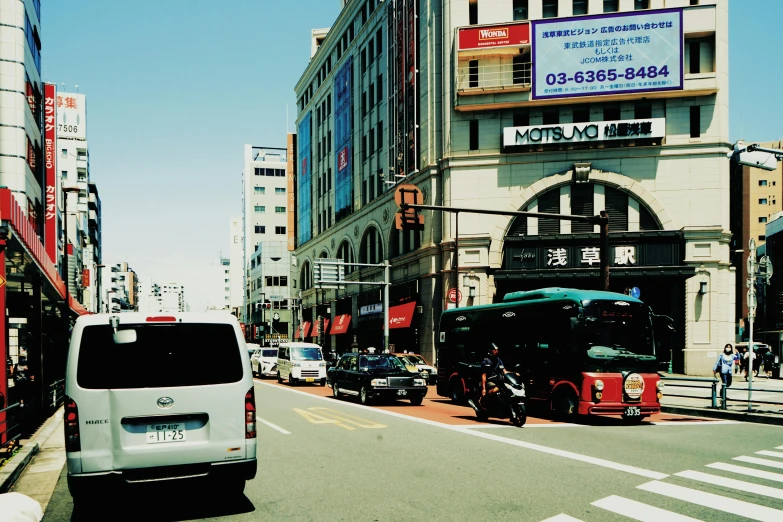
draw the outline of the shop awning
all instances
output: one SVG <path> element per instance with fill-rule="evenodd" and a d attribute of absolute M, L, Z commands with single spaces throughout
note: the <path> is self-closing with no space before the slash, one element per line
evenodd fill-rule
<path fill-rule="evenodd" d="M 330 335 L 342 334 L 346 333 L 349 327 L 351 319 L 351 314 L 342 314 L 337 316 L 336 316 L 331 328 Z"/>
<path fill-rule="evenodd" d="M 413 314 L 415 310 L 416 302 L 412 302 L 390 307 L 389 312 L 389 329 L 402 328 L 409 328 Z"/>

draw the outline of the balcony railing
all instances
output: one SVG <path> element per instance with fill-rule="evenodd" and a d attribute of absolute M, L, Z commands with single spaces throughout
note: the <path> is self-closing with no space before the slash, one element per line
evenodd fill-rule
<path fill-rule="evenodd" d="M 456 87 L 458 93 L 484 92 L 489 91 L 515 89 L 523 90 L 531 88 L 531 62 L 477 65 L 471 66 L 468 61 L 460 61 L 458 65 Z"/>

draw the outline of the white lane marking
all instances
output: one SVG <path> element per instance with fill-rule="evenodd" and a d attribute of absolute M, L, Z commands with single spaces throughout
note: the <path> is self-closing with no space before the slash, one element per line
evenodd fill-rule
<path fill-rule="evenodd" d="M 435 421 L 415 417 L 396 412 L 381 409 L 377 409 L 348 402 L 340 401 L 335 402 L 333 398 L 316 395 L 301 391 L 264 383 L 263 385 L 289 392 L 296 393 L 315 399 L 327 401 L 334 405 L 338 403 L 349 407 L 360 408 L 365 410 L 369 409 L 380 414 L 391 416 L 452 431 L 528 449 L 562 457 L 636 475 L 658 480 L 668 477 L 669 475 L 663 473 L 589 456 L 509 438 L 502 437 L 488 433 L 472 430 L 459 426 L 454 426 Z"/>
<path fill-rule="evenodd" d="M 592 502 L 592 505 L 635 520 L 645 522 L 658 522 L 664 520 L 668 522 L 700 522 L 699 520 L 635 501 L 618 496 L 614 495 Z"/>
<path fill-rule="evenodd" d="M 652 481 L 636 487 L 639 489 L 699 505 L 735 515 L 739 513 L 744 517 L 763 522 L 780 522 L 783 518 L 783 511 L 739 500 L 730 496 L 719 495 L 658 481 Z"/>
<path fill-rule="evenodd" d="M 281 433 L 286 435 L 290 435 L 292 433 L 264 419 L 257 417 L 256 420 L 269 427 Z"/>
<path fill-rule="evenodd" d="M 685 471 L 676 473 L 673 475 L 685 478 L 709 484 L 721 486 L 749 492 L 777 499 L 783 499 L 783 490 L 776 488 L 756 484 L 740 480 L 704 473 L 697 471 L 687 470 Z"/>
<path fill-rule="evenodd" d="M 559 514 L 549 518 L 542 521 L 543 522 L 583 522 L 582 520 L 572 517 L 566 514 Z"/>
<path fill-rule="evenodd" d="M 741 424 L 743 421 L 723 420 L 710 420 L 706 421 L 697 423 L 692 421 L 672 421 L 668 422 L 664 421 L 656 422 L 647 422 L 646 424 L 658 426 L 677 425 L 704 426 L 726 425 L 730 425 Z M 692 417 L 694 418 L 705 419 L 704 417 Z"/>
<path fill-rule="evenodd" d="M 753 457 L 745 456 L 741 456 L 737 457 L 733 457 L 733 460 L 756 464 L 774 468 L 783 469 L 783 462 L 775 461 Z"/>
<path fill-rule="evenodd" d="M 727 471 L 735 473 L 778 482 L 783 482 L 783 474 L 782 474 L 749 468 L 718 462 L 710 464 L 707 464 L 706 467 Z"/>
<path fill-rule="evenodd" d="M 783 450 L 783 445 L 779 446 L 774 449 L 779 449 Z"/>
<path fill-rule="evenodd" d="M 480 429 L 519 429 L 518 427 L 510 424 L 506 425 L 496 424 L 477 424 L 473 425 L 468 425 L 454 426 L 465 430 Z M 554 424 L 525 424 L 524 429 L 533 428 L 557 428 L 580 427 L 580 425 L 568 423 L 557 424 L 553 423 Z"/>
<path fill-rule="evenodd" d="M 762 450 L 763 451 L 758 451 L 754 453 L 761 455 L 774 457 L 783 458 L 783 453 L 781 452 L 776 452 L 772 451 Z"/>

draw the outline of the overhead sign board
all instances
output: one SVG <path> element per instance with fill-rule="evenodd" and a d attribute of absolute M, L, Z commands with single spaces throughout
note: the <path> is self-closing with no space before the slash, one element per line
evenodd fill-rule
<path fill-rule="evenodd" d="M 478 50 L 505 47 L 516 47 L 530 44 L 530 26 L 528 22 L 514 23 L 501 25 L 485 26 L 470 26 L 460 28 L 458 34 L 458 51 L 471 50 Z"/>
<path fill-rule="evenodd" d="M 519 127 L 508 127 L 503 130 L 503 147 L 529 145 L 626 140 L 652 138 L 661 138 L 665 136 L 665 118 L 652 118 L 648 119 L 611 121 Z"/>
<path fill-rule="evenodd" d="M 532 22 L 533 99 L 576 97 L 654 91 L 677 90 L 683 88 L 683 37 L 681 9 L 652 10 L 579 17 L 537 20 Z"/>

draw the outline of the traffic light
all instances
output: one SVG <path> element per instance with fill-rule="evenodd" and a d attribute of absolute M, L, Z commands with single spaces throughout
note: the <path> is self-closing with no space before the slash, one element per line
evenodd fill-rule
<path fill-rule="evenodd" d="M 398 230 L 422 230 L 424 226 L 424 216 L 419 214 L 418 209 L 411 208 L 407 207 L 403 210 L 403 205 L 422 205 L 424 202 L 423 193 L 417 186 L 409 184 L 398 185 L 395 191 L 395 200 L 399 209 L 395 217 L 395 225 Z"/>
<path fill-rule="evenodd" d="M 269 309 L 271 308 L 271 302 L 267 301 L 263 304 L 263 306 L 264 308 Z"/>

